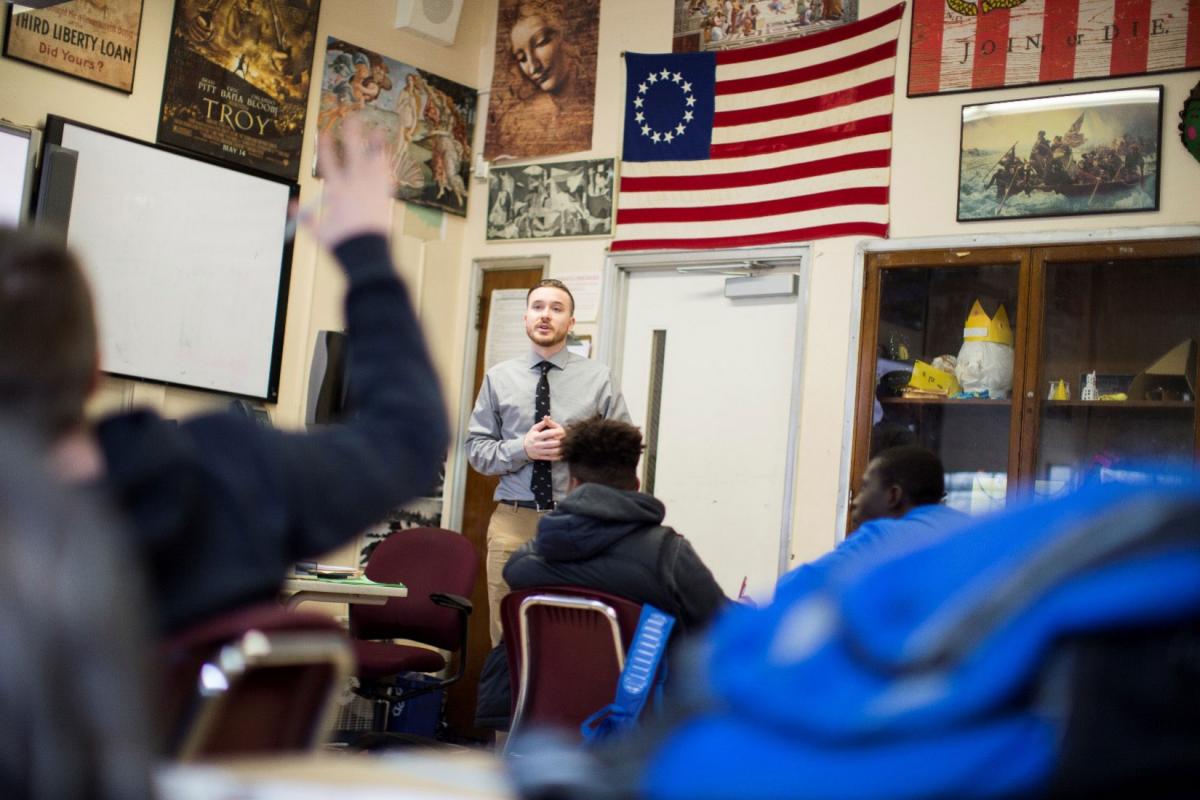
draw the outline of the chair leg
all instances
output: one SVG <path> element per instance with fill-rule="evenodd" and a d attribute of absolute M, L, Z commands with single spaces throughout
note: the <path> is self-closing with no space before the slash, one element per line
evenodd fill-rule
<path fill-rule="evenodd" d="M 372 727 L 372 732 L 378 733 L 382 733 L 387 730 L 391 705 L 391 700 L 380 698 L 376 698 L 373 702 Z"/>

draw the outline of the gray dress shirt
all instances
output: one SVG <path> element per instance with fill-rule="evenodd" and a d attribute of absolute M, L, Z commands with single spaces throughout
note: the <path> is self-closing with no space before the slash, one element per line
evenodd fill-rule
<path fill-rule="evenodd" d="M 502 476 L 493 498 L 497 500 L 532 500 L 531 482 L 533 466 L 524 449 L 524 436 L 534 424 L 535 393 L 540 374 L 537 366 L 543 359 L 531 350 L 527 356 L 499 363 L 487 371 L 471 417 L 466 440 L 467 458 L 472 467 L 482 474 Z M 564 348 L 548 360 L 554 365 L 549 372 L 551 418 L 564 427 L 597 414 L 629 422 L 630 417 L 622 396 L 613 386 L 608 366 L 571 353 Z M 553 462 L 552 467 L 555 500 L 567 494 L 568 471 L 564 462 Z"/>

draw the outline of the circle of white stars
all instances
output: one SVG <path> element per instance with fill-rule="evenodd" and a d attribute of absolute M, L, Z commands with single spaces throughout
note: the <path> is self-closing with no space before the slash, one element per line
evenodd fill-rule
<path fill-rule="evenodd" d="M 638 92 L 633 101 L 634 108 L 638 109 L 633 117 L 640 127 L 642 135 L 651 139 L 654 144 L 662 142 L 669 143 L 684 135 L 687 123 L 694 119 L 694 113 L 691 109 L 695 106 L 696 99 L 692 93 L 692 84 L 684 80 L 681 73 L 664 68 L 659 72 L 651 72 L 644 81 L 638 84 Z M 645 97 L 650 87 L 659 82 L 672 83 L 679 87 L 683 94 L 686 107 L 681 121 L 675 127 L 660 131 L 645 123 L 645 113 L 639 109 L 644 107 Z"/>

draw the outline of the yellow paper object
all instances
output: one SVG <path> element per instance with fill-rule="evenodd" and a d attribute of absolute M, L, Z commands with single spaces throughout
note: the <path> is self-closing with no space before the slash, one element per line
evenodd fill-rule
<path fill-rule="evenodd" d="M 964 327 L 963 336 L 965 342 L 991 342 L 1013 346 L 1014 338 L 1005 308 L 1001 303 L 994 317 L 988 317 L 977 298 L 972 307 Z"/>
<path fill-rule="evenodd" d="M 961 388 L 954 374 L 937 369 L 925 362 L 917 360 L 914 364 L 908 387 L 942 396 L 950 396 L 960 392 Z"/>

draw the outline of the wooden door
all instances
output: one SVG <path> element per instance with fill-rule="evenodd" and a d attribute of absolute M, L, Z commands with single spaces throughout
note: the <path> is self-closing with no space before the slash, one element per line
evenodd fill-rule
<path fill-rule="evenodd" d="M 479 569 L 478 576 L 471 598 L 474 608 L 470 619 L 466 671 L 461 681 L 449 689 L 447 702 L 446 717 L 449 726 L 458 735 L 474 739 L 488 739 L 492 732 L 475 728 L 473 724 L 479 676 L 483 661 L 491 647 L 488 619 L 488 605 L 485 562 L 487 527 L 496 503 L 492 499 L 499 477 L 483 476 L 468 467 L 463 503 L 462 532 L 475 547 Z M 542 267 L 527 268 L 498 268 L 484 270 L 476 324 L 477 352 L 471 398 L 477 397 L 485 372 L 486 334 L 488 326 L 492 292 L 496 290 L 531 288 L 543 277 Z"/>

